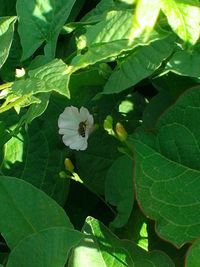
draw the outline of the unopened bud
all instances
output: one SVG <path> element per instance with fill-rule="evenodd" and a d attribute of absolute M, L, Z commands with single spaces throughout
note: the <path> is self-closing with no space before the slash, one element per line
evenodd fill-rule
<path fill-rule="evenodd" d="M 112 116 L 108 115 L 104 121 L 104 125 L 103 125 L 105 130 L 109 133 L 107 134 L 113 135 L 114 137 L 115 134 L 113 130 L 113 120 Z"/>
<path fill-rule="evenodd" d="M 68 158 L 66 158 L 64 162 L 65 168 L 66 170 L 72 173 L 74 170 L 74 166 L 70 159 Z"/>
<path fill-rule="evenodd" d="M 128 136 L 126 131 L 124 127 L 121 123 L 118 122 L 116 125 L 115 129 L 118 137 L 120 141 L 124 141 L 127 139 L 127 135 Z"/>

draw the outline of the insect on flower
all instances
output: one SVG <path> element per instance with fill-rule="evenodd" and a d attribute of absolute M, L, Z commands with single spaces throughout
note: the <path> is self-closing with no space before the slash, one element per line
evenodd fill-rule
<path fill-rule="evenodd" d="M 80 136 L 85 137 L 86 126 L 86 122 L 88 121 L 83 121 L 85 122 L 80 122 L 79 125 L 78 132 Z"/>
<path fill-rule="evenodd" d="M 62 139 L 65 145 L 70 147 L 71 149 L 80 150 L 85 150 L 87 147 L 87 142 L 89 135 L 91 132 L 93 127 L 94 121 L 93 117 L 86 108 L 82 107 L 80 108 L 80 112 L 77 107 L 69 106 L 71 107 L 66 107 L 64 111 L 59 117 L 58 121 L 59 133 L 63 135 Z"/>

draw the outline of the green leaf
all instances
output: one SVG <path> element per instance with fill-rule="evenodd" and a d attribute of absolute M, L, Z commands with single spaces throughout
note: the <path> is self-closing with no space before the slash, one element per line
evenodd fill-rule
<path fill-rule="evenodd" d="M 114 9 L 115 9 L 116 5 L 116 3 L 112 0 L 102 0 L 96 5 L 97 6 L 88 13 L 84 16 L 83 20 L 84 22 L 88 22 L 93 20 L 97 18 L 102 18 L 106 12 L 110 11 Z"/>
<path fill-rule="evenodd" d="M 72 60 L 71 64 L 75 70 L 81 68 L 94 64 L 99 61 L 105 60 L 116 56 L 124 51 L 132 49 L 128 44 L 129 40 L 128 40 L 132 26 L 132 21 L 133 15 L 132 11 L 110 11 L 104 17 L 101 22 L 89 27 L 85 35 L 79 39 L 78 46 L 82 49 L 86 48 L 86 53 L 78 55 Z"/>
<path fill-rule="evenodd" d="M 50 198 L 43 192 L 34 187 L 28 183 L 22 180 L 12 177 L 0 176 L 0 217 L 4 219 L 0 221 L 0 230 L 9 247 L 12 249 L 23 239 L 31 234 L 35 234 L 44 229 L 51 227 L 55 227 L 59 226 L 63 227 L 72 228 L 71 224 L 63 209 L 54 201 Z"/>
<path fill-rule="evenodd" d="M 9 1 L 0 0 L 0 7 L 1 5 L 0 13 L 0 17 L 11 16 L 17 15 L 16 14 L 16 0 L 11 0 L 8 2 Z"/>
<path fill-rule="evenodd" d="M 1 78 L 3 81 L 12 82 L 16 79 L 16 69 L 23 67 L 21 61 L 20 62 L 21 58 L 22 50 L 18 33 L 16 32 L 18 31 L 14 31 L 11 48 L 10 47 L 9 55 L 6 61 L 3 66 L 0 70 L 0 74 Z"/>
<path fill-rule="evenodd" d="M 148 39 L 149 36 L 154 27 L 155 24 L 160 12 L 160 4 L 161 0 L 154 0 L 150 1 L 146 0 L 139 0 L 137 3 L 135 14 L 133 21 L 133 28 L 130 37 L 129 36 L 131 43 L 136 38 L 142 35 L 145 36 L 142 38 Z"/>
<path fill-rule="evenodd" d="M 66 263 L 69 252 L 72 247 L 76 245 L 82 239 L 82 234 L 77 231 L 62 227 L 55 227 L 53 228 L 49 228 L 33 234 L 24 239 L 14 248 L 10 254 L 8 262 L 6 266 L 9 267 L 42 267 L 40 266 L 47 267 L 63 267 Z"/>
<path fill-rule="evenodd" d="M 174 46 L 174 40 L 172 36 L 166 38 L 155 41 L 146 46 L 142 46 L 138 48 L 134 51 L 126 58 L 120 63 L 119 68 L 114 71 L 110 77 L 104 88 L 104 93 L 109 94 L 121 92 L 129 87 L 133 86 L 139 82 L 143 79 L 151 75 L 157 68 L 161 66 L 162 61 L 169 57 L 173 50 Z"/>
<path fill-rule="evenodd" d="M 75 152 L 76 163 L 77 171 L 79 175 L 85 184 L 93 191 L 99 194 L 104 194 L 105 190 L 105 184 L 106 174 L 109 168 L 112 164 L 115 159 L 119 154 L 117 150 L 117 143 L 114 138 L 108 136 L 106 132 L 103 132 L 99 130 L 99 131 L 95 133 L 89 138 L 88 147 L 85 152 Z"/>
<path fill-rule="evenodd" d="M 37 95 L 37 97 L 40 101 L 40 103 L 36 103 L 31 105 L 28 110 L 26 114 L 24 115 L 23 120 L 24 123 L 29 124 L 36 118 L 42 115 L 45 111 L 49 103 L 50 93 L 44 94 L 40 93 L 42 94 Z"/>
<path fill-rule="evenodd" d="M 191 52 L 183 51 L 179 51 L 175 53 L 167 64 L 166 69 L 168 71 L 170 71 L 183 76 L 198 77 L 200 77 L 199 63 L 200 59 L 200 52 L 195 50 Z"/>
<path fill-rule="evenodd" d="M 0 18 L 0 69 L 5 62 L 9 54 L 13 38 L 14 30 L 14 25 L 16 21 L 16 17 L 2 17 L 4 18 Z"/>
<path fill-rule="evenodd" d="M 107 72 L 106 74 L 107 69 L 108 69 L 106 64 L 106 66 L 102 65 L 104 66 L 94 67 L 90 67 L 90 69 L 85 69 L 85 70 L 71 75 L 69 85 L 70 94 L 70 98 L 67 103 L 66 101 L 66 106 L 71 105 L 79 107 L 84 106 L 88 107 L 88 105 L 94 106 L 93 105 L 92 100 L 94 96 L 98 93 L 102 91 L 102 88 L 105 83 Z"/>
<path fill-rule="evenodd" d="M 156 90 L 161 91 L 163 90 L 169 93 L 170 96 L 175 99 L 177 98 L 177 95 L 179 95 L 184 92 L 184 91 L 197 85 L 196 81 L 192 78 L 182 76 L 169 72 L 164 75 L 158 76 L 153 79 L 152 78 L 152 83 Z"/>
<path fill-rule="evenodd" d="M 188 251 L 186 258 L 186 265 L 184 266 L 191 267 L 199 267 L 199 263 L 200 247 L 200 240 L 197 240 L 190 248 Z"/>
<path fill-rule="evenodd" d="M 10 140 L 11 136 L 7 129 L 6 130 L 6 126 L 4 122 L 2 121 L 0 121 L 0 137 L 1 135 L 0 142 L 0 148 L 2 152 L 3 148 L 2 150 L 4 144 L 8 142 Z"/>
<path fill-rule="evenodd" d="M 200 218 L 198 210 L 200 205 L 198 188 L 200 187 L 199 181 L 200 169 L 199 165 L 200 155 L 199 145 L 200 139 L 200 134 L 198 124 L 198 120 L 200 113 L 200 106 L 199 102 L 200 96 L 200 92 L 199 87 L 187 91 L 177 100 L 176 104 L 166 111 L 160 118 L 156 125 L 155 129 L 148 132 L 141 129 L 135 136 L 135 142 L 134 142 L 136 162 L 136 186 L 137 198 L 145 214 L 156 221 L 157 233 L 163 238 L 180 247 L 187 242 L 190 242 L 199 236 L 200 232 L 199 227 Z"/>
<path fill-rule="evenodd" d="M 4 155 L 1 164 L 1 171 L 4 175 L 15 176 L 25 180 L 42 190 L 59 202 L 62 206 L 65 202 L 68 191 L 69 180 L 59 178 L 59 174 L 64 168 L 65 148 L 60 149 L 58 146 L 59 138 L 57 127 L 57 120 L 60 108 L 58 112 L 57 109 L 52 103 L 41 121 L 40 127 L 37 122 L 29 126 L 27 131 L 22 131 L 15 137 L 8 141 L 4 148 Z M 49 115 L 53 112 L 55 113 L 55 117 Z"/>
<path fill-rule="evenodd" d="M 162 90 L 155 96 L 154 96 L 148 104 L 145 110 L 144 111 L 142 121 L 143 119 L 143 127 L 150 130 L 154 127 L 158 119 L 165 110 L 173 104 L 175 100 L 170 94 L 170 93 L 164 90 Z"/>
<path fill-rule="evenodd" d="M 175 33 L 182 39 L 187 43 L 194 44 L 196 43 L 199 37 L 200 31 L 199 25 L 200 23 L 200 12 L 199 1 L 195 0 L 162 0 L 162 7 L 161 5 L 162 10 L 166 16 L 169 24 Z"/>
<path fill-rule="evenodd" d="M 195 87 L 196 83 L 194 79 L 183 76 L 179 76 L 171 72 L 156 78 L 152 79 L 153 84 L 158 91 L 159 91 L 158 94 L 153 97 L 148 104 L 145 109 L 143 113 L 142 122 L 143 120 L 143 127 L 149 130 L 153 129 L 154 128 L 156 123 L 163 112 L 174 103 L 177 99 L 182 93 L 190 88 Z"/>
<path fill-rule="evenodd" d="M 24 60 L 31 56 L 41 45 L 45 41 L 45 55 L 52 59 L 55 53 L 56 44 L 59 33 L 68 17 L 75 2 L 75 0 L 67 0 L 69 1 L 61 0 L 54 1 L 48 0 L 37 0 L 39 1 L 31 0 L 17 0 L 17 4 L 16 6 L 19 19 L 19 24 L 18 29 L 20 37 L 23 50 L 22 60 Z"/>
<path fill-rule="evenodd" d="M 67 66 L 62 60 L 54 59 L 53 61 L 35 69 L 28 72 L 29 77 L 25 80 L 19 80 L 14 82 L 8 95 L 6 100 L 0 108 L 0 112 L 3 112 L 11 108 L 16 107 L 19 109 L 22 107 L 28 106 L 35 103 L 39 105 L 41 101 L 43 101 L 41 109 L 36 116 L 40 115 L 45 109 L 48 101 L 47 100 L 48 96 L 41 98 L 41 93 L 49 93 L 53 91 L 57 92 L 64 96 L 70 97 L 69 89 L 68 88 L 69 76 L 67 73 Z M 35 117 L 32 115 L 32 119 Z"/>
<path fill-rule="evenodd" d="M 93 44 L 112 42 L 118 40 L 124 39 L 128 39 L 131 30 L 133 14 L 132 15 L 132 10 L 123 10 L 115 11 L 115 10 L 107 13 L 104 19 L 100 22 L 93 26 L 89 27 L 85 35 L 86 41 L 86 46 L 89 47 Z"/>
<path fill-rule="evenodd" d="M 83 227 L 83 231 L 86 235 L 85 239 L 82 240 L 74 251 L 70 260 L 69 267 L 81 267 L 86 266 L 101 267 L 118 266 L 116 267 L 134 266 L 133 262 L 129 255 L 120 243 L 120 240 L 113 235 L 105 226 L 98 221 L 93 218 L 88 217 Z"/>
<path fill-rule="evenodd" d="M 95 218 L 88 217 L 83 228 L 83 231 L 86 235 L 85 239 L 83 239 L 75 249 L 70 259 L 69 267 L 80 267 L 84 266 L 101 267 L 108 267 L 112 266 L 121 267 L 125 267 L 130 266 L 139 267 L 143 266 L 148 267 L 172 267 L 174 266 L 169 258 L 165 255 L 159 252 L 148 253 L 142 249 L 138 247 L 132 242 L 118 239 L 115 235 L 100 222 L 94 219 Z"/>
<path fill-rule="evenodd" d="M 34 95 L 41 92 L 45 93 L 53 91 L 55 91 L 61 94 L 62 95 L 69 97 L 68 84 L 68 80 L 69 78 L 67 74 L 67 65 L 61 60 L 55 59 L 51 61 L 51 62 L 44 65 L 28 72 L 29 76 L 28 80 L 16 81 L 14 84 L 11 91 L 11 94 L 17 97 L 18 95 L 18 97 L 25 94 L 29 94 Z"/>
<path fill-rule="evenodd" d="M 4 155 L 4 145 L 14 136 L 16 136 L 16 132 L 15 134 L 16 129 L 18 126 L 18 121 L 19 121 L 21 117 L 22 116 L 18 114 L 13 110 L 11 110 L 0 115 L 1 120 L 0 121 L 0 164 L 2 163 Z M 0 165 L 0 171 L 1 169 L 2 165 L 1 167 Z M 0 172 L 1 174 L 1 170 Z"/>
<path fill-rule="evenodd" d="M 113 165 L 109 169 L 106 176 L 105 191 L 105 197 L 106 201 L 112 205 L 117 206 L 118 215 L 112 223 L 112 226 L 117 227 L 121 227 L 126 224 L 131 213 L 134 201 L 133 177 L 133 161 L 126 156 L 122 156 L 114 161 Z"/>

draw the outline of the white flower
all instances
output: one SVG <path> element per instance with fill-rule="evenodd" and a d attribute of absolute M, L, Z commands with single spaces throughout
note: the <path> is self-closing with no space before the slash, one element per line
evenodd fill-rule
<path fill-rule="evenodd" d="M 71 149 L 80 150 L 85 150 L 87 147 L 87 140 L 91 131 L 93 127 L 94 120 L 93 117 L 86 108 L 82 107 L 80 108 L 80 112 L 76 107 L 70 106 L 72 107 L 66 107 L 64 111 L 59 117 L 58 122 L 59 130 L 59 134 L 63 134 L 63 141 L 65 145 L 70 147 Z"/>

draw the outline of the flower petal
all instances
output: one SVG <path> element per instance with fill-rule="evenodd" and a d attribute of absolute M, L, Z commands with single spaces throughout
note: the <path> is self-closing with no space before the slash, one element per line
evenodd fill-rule
<path fill-rule="evenodd" d="M 70 121 L 74 121 L 78 123 L 79 122 L 81 121 L 80 115 L 78 109 L 76 107 L 70 106 L 71 107 L 66 107 L 62 114 L 60 115 L 61 117 Z"/>
<path fill-rule="evenodd" d="M 80 138 L 81 137 L 77 134 L 78 135 L 74 135 L 70 137 L 66 135 L 64 135 L 62 139 L 64 143 L 66 146 L 70 146 L 71 144 L 78 143 Z"/>
<path fill-rule="evenodd" d="M 92 129 L 92 127 L 94 123 L 94 119 L 93 117 L 86 108 L 82 107 L 80 109 L 80 115 L 82 119 L 82 121 L 86 121 L 86 130 L 88 134 L 89 134 Z"/>
<path fill-rule="evenodd" d="M 86 108 L 82 107 L 80 109 L 80 116 L 82 121 L 84 121 L 88 120 L 88 116 L 91 114 L 89 112 Z"/>
<path fill-rule="evenodd" d="M 66 117 L 68 116 L 63 115 L 63 113 L 62 113 L 59 118 L 58 121 L 58 127 L 62 129 L 77 130 L 78 128 L 79 123 L 76 122 L 78 121 L 68 120 L 70 119 Z"/>
<path fill-rule="evenodd" d="M 78 142 L 71 144 L 70 147 L 72 149 L 81 150 L 85 150 L 87 147 L 87 138 L 80 137 L 78 141 Z"/>
<path fill-rule="evenodd" d="M 77 131 L 75 130 L 68 129 L 64 128 L 60 128 L 59 130 L 59 134 L 62 134 L 66 136 L 66 138 L 70 138 L 76 135 L 77 135 Z"/>
<path fill-rule="evenodd" d="M 93 125 L 94 121 L 93 117 L 86 108 L 82 107 L 80 109 L 80 113 L 76 107 L 70 106 L 71 107 L 66 107 L 62 114 L 60 114 L 58 121 L 59 130 L 59 134 L 63 134 L 63 141 L 65 145 L 70 147 L 72 149 L 81 150 L 85 150 L 87 147 L 87 140 L 90 132 L 91 132 Z M 85 122 L 86 126 L 85 129 L 85 137 L 82 136 L 78 133 L 80 122 Z"/>
<path fill-rule="evenodd" d="M 87 122 L 87 126 L 90 128 L 92 128 L 92 127 L 94 123 L 94 119 L 92 115 L 90 113 L 88 116 Z"/>
<path fill-rule="evenodd" d="M 87 140 L 87 138 L 84 138 L 82 141 L 82 145 L 80 146 L 80 150 L 86 150 L 88 145 Z"/>

